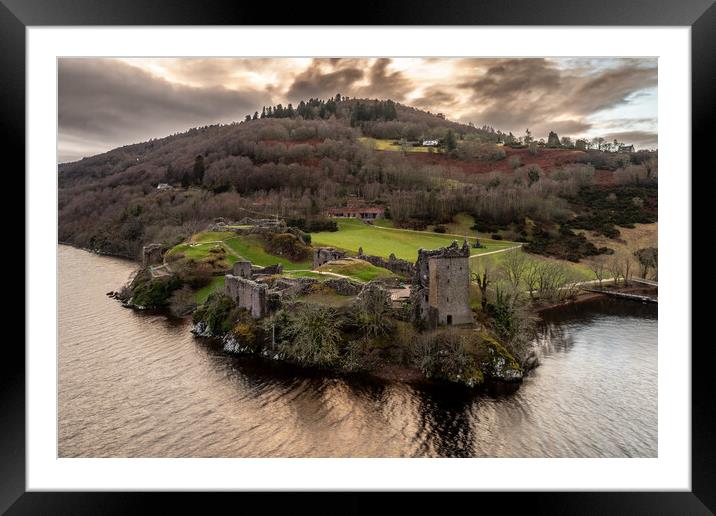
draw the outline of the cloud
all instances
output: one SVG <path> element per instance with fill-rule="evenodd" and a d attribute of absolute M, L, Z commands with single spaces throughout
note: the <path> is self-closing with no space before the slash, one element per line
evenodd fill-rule
<path fill-rule="evenodd" d="M 551 129 L 563 136 L 602 136 L 604 132 L 630 134 L 649 142 L 656 139 L 644 136 L 656 128 L 657 59 L 630 58 L 383 58 L 189 58 L 59 59 L 59 160 L 73 159 L 123 145 L 178 132 L 196 126 L 239 120 L 266 105 L 295 103 L 312 97 L 327 98 L 339 93 L 353 97 L 388 98 L 435 113 L 442 112 L 451 120 L 491 126 L 521 136 L 528 127 L 536 138 L 545 137 Z"/>
<path fill-rule="evenodd" d="M 105 150 L 121 145 L 159 137 L 196 126 L 239 120 L 267 99 L 264 92 L 246 89 L 240 92 L 221 87 L 200 88 L 177 84 L 153 75 L 147 71 L 112 59 L 60 59 L 58 74 L 60 143 L 74 141 L 74 151 L 64 151 L 60 144 L 60 161 L 73 158 L 79 151 L 78 142 L 83 139 L 89 142 L 105 142 Z M 96 150 L 97 145 L 88 145 L 89 149 Z"/>
<path fill-rule="evenodd" d="M 468 78 L 458 83 L 458 87 L 468 92 L 469 103 L 476 107 L 462 113 L 459 119 L 475 121 L 478 125 L 487 124 L 497 128 L 522 133 L 528 126 L 535 135 L 546 134 L 550 129 L 575 134 L 589 129 L 593 126 L 585 119 L 595 113 L 632 102 L 639 92 L 655 86 L 657 78 L 656 61 L 636 59 L 615 61 L 614 66 L 585 70 L 581 68 L 564 67 L 558 61 L 538 58 L 520 59 L 473 60 L 463 63 L 461 68 Z"/>
<path fill-rule="evenodd" d="M 314 59 L 307 69 L 296 76 L 286 93 L 286 97 L 295 101 L 316 97 L 325 98 L 339 93 L 346 94 L 350 91 L 355 83 L 363 79 L 364 73 L 363 69 L 355 66 L 350 62 L 338 59 Z"/>

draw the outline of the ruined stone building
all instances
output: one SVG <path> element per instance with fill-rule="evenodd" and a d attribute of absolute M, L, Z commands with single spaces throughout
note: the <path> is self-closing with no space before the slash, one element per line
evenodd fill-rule
<path fill-rule="evenodd" d="M 252 264 L 250 261 L 242 260 L 238 260 L 233 264 L 232 269 L 232 275 L 247 279 L 252 279 Z"/>
<path fill-rule="evenodd" d="M 414 317 L 431 329 L 439 325 L 456 325 L 473 323 L 473 318 L 469 300 L 470 273 L 469 264 L 470 249 L 466 240 L 461 248 L 455 240 L 450 246 L 433 250 L 420 249 L 415 272 L 411 295 L 414 305 Z"/>
<path fill-rule="evenodd" d="M 163 263 L 163 255 L 162 248 L 161 244 L 153 243 L 143 247 L 142 254 L 142 262 L 143 266 L 155 265 Z"/>
<path fill-rule="evenodd" d="M 253 318 L 258 319 L 268 315 L 268 285 L 253 281 L 249 279 L 231 274 L 227 274 L 225 277 L 224 293 L 234 301 L 238 307 L 248 310 Z"/>
<path fill-rule="evenodd" d="M 345 258 L 346 253 L 330 247 L 320 247 L 314 249 L 313 260 L 313 269 L 316 269 L 322 265 L 328 262 Z"/>

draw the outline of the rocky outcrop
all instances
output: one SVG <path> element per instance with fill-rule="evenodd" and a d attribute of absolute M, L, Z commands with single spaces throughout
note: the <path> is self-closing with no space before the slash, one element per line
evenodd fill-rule
<path fill-rule="evenodd" d="M 492 339 L 487 339 L 484 343 L 487 353 L 487 357 L 481 362 L 481 369 L 486 376 L 493 380 L 510 383 L 521 382 L 524 374 L 522 369 L 513 356 L 499 343 Z"/>
<path fill-rule="evenodd" d="M 332 278 L 324 282 L 325 286 L 334 290 L 337 294 L 345 296 L 353 296 L 359 294 L 364 287 L 360 284 L 356 283 L 346 278 Z"/>

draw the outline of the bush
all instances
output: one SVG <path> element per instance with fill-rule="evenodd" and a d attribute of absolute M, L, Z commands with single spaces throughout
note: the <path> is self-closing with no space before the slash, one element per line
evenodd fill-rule
<path fill-rule="evenodd" d="M 340 357 L 340 351 L 341 335 L 340 331 L 342 320 L 333 308 L 305 304 L 300 306 L 290 314 L 286 313 L 273 318 L 274 323 L 278 322 L 280 328 L 278 328 L 277 344 L 281 353 L 286 357 L 298 363 L 306 365 L 326 366 L 335 365 Z"/>
<path fill-rule="evenodd" d="M 231 298 L 219 293 L 212 293 L 204 304 L 199 307 L 195 312 L 193 318 L 194 323 L 204 322 L 209 332 L 214 335 L 219 335 L 224 334 L 232 329 L 239 315 L 237 307 Z"/>
<path fill-rule="evenodd" d="M 443 379 L 472 386 L 477 385 L 483 382 L 483 375 L 477 367 L 473 358 L 466 350 L 465 346 L 467 338 L 449 330 L 437 330 L 439 331 L 422 334 L 418 337 L 413 350 L 413 364 L 428 378 Z"/>
<path fill-rule="evenodd" d="M 269 234 L 265 235 L 266 242 L 264 246 L 266 252 L 280 256 L 284 256 L 293 261 L 300 261 L 308 259 L 311 255 L 311 248 L 301 243 L 297 237 L 289 233 L 279 233 L 275 234 Z"/>
<path fill-rule="evenodd" d="M 494 240 L 502 240 L 502 236 L 499 234 L 495 233 L 491 235 L 491 238 Z"/>
<path fill-rule="evenodd" d="M 168 305 L 171 294 L 182 286 L 182 280 L 176 275 L 156 278 L 152 278 L 150 273 L 146 272 L 137 276 L 130 287 L 132 291 L 132 295 L 131 299 L 133 304 L 147 308 L 159 308 Z"/>
<path fill-rule="evenodd" d="M 447 228 L 443 225 L 435 225 L 433 229 L 434 232 L 437 233 L 443 234 L 447 232 Z"/>
<path fill-rule="evenodd" d="M 287 220 L 287 225 L 301 230 L 308 233 L 326 231 L 334 232 L 338 230 L 338 226 L 335 220 L 327 218 L 292 218 Z"/>
<path fill-rule="evenodd" d="M 174 291 L 170 296 L 169 305 L 170 312 L 176 317 L 182 317 L 192 312 L 196 307 L 196 303 L 193 290 L 187 285 L 184 286 Z"/>

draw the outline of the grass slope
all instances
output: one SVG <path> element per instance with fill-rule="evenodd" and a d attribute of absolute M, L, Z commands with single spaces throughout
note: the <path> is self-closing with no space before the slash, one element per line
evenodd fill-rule
<path fill-rule="evenodd" d="M 356 254 L 361 245 L 365 254 L 387 257 L 393 252 L 398 258 L 413 261 L 417 260 L 418 248 L 433 249 L 448 246 L 455 240 L 462 243 L 462 237 L 436 233 L 387 228 L 368 224 L 354 219 L 337 219 L 339 230 L 335 232 L 320 232 L 311 234 L 313 246 L 329 246 L 339 248 Z M 489 240 L 481 238 L 481 242 L 485 247 L 478 249 L 471 249 L 471 255 L 481 254 L 514 246 L 513 242 Z M 476 238 L 467 238 L 470 243 L 474 242 Z"/>
<path fill-rule="evenodd" d="M 346 259 L 330 261 L 317 269 L 322 272 L 329 272 L 343 275 L 362 282 L 366 282 L 380 278 L 398 277 L 393 273 L 386 269 L 375 266 L 367 261 L 351 258 Z"/>
<path fill-rule="evenodd" d="M 263 247 L 263 242 L 260 237 L 255 235 L 243 236 L 235 236 L 224 241 L 224 243 L 233 251 L 245 259 L 251 261 L 254 265 L 266 266 L 278 263 L 282 264 L 285 270 L 311 269 L 312 265 L 312 261 L 297 262 L 293 262 L 285 257 L 277 256 L 267 253 Z"/>
<path fill-rule="evenodd" d="M 200 289 L 195 292 L 195 300 L 198 305 L 204 303 L 211 293 L 219 291 L 223 291 L 224 287 L 225 279 L 224 275 L 212 278 L 211 282 L 206 286 Z"/>

